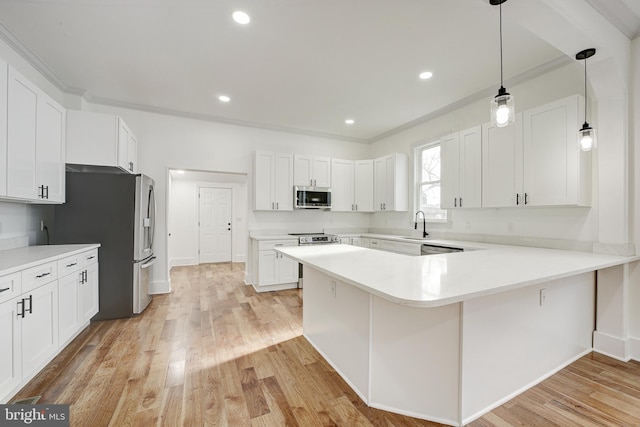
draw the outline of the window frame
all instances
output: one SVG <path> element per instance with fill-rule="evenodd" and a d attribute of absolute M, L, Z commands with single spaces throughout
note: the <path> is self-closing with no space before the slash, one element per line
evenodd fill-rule
<path fill-rule="evenodd" d="M 442 142 L 440 137 L 436 137 L 425 141 L 420 141 L 412 144 L 413 158 L 414 156 L 413 167 L 414 171 L 413 176 L 412 197 L 414 210 L 416 211 L 420 210 L 420 189 L 426 183 L 421 181 L 422 169 L 422 152 L 436 146 L 440 146 L 440 154 L 441 170 L 440 181 L 428 181 L 431 182 L 440 182 L 440 189 L 442 189 Z M 444 215 L 444 218 L 426 218 L 426 222 L 431 223 L 445 223 L 450 222 L 450 218 L 448 210 L 440 207 L 440 209 Z"/>

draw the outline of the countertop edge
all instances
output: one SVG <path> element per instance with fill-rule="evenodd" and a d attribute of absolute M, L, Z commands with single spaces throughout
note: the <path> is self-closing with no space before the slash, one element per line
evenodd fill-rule
<path fill-rule="evenodd" d="M 102 246 L 98 243 L 91 244 L 76 244 L 54 245 L 48 245 L 30 246 L 21 248 L 9 249 L 0 252 L 0 258 L 4 254 L 10 253 L 17 258 L 21 256 L 24 257 L 24 261 L 16 259 L 11 266 L 0 269 L 0 276 L 4 276 L 45 263 L 54 261 Z M 47 253 L 39 254 L 38 252 L 46 249 L 50 249 Z M 55 253 L 51 253 L 52 248 Z"/>

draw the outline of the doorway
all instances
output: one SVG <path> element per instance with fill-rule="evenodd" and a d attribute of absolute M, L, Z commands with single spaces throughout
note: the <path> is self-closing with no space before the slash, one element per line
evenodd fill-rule
<path fill-rule="evenodd" d="M 228 188 L 204 187 L 199 187 L 199 263 L 231 262 L 232 258 L 232 190 Z"/>

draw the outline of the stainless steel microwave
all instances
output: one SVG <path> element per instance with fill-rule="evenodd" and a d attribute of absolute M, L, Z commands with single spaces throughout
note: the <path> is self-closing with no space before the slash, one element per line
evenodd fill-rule
<path fill-rule="evenodd" d="M 323 187 L 311 187 L 295 186 L 293 191 L 294 203 L 294 209 L 331 209 L 331 188 Z"/>

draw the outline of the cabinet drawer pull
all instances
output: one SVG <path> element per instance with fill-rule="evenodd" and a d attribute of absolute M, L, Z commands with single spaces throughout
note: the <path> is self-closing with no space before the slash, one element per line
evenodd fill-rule
<path fill-rule="evenodd" d="M 75 263 L 67 264 L 66 266 L 67 268 L 72 267 L 78 264 L 76 263 L 78 262 L 73 262 Z"/>
<path fill-rule="evenodd" d="M 91 255 L 93 256 L 88 257 L 87 260 L 91 260 L 95 258 L 95 256 Z"/>
<path fill-rule="evenodd" d="M 6 287 L 8 288 L 4 288 L 0 289 L 0 293 L 7 291 L 11 289 L 10 287 Z"/>
<path fill-rule="evenodd" d="M 47 276 L 51 274 L 51 272 L 47 272 L 36 276 L 36 279 L 39 279 L 43 277 Z"/>

